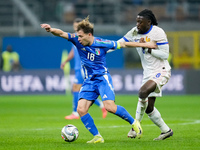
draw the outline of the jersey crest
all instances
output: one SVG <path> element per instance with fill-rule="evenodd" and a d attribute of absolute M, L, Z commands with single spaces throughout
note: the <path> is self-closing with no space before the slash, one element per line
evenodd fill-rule
<path fill-rule="evenodd" d="M 149 39 L 147 35 L 145 39 L 146 42 L 150 42 L 150 37 Z"/>
<path fill-rule="evenodd" d="M 99 48 L 95 48 L 95 51 L 96 55 L 100 55 L 100 49 Z"/>

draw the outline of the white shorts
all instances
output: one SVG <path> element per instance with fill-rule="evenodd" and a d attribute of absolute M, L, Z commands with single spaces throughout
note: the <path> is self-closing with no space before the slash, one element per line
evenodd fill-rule
<path fill-rule="evenodd" d="M 152 80 L 157 83 L 157 84 L 156 88 L 154 92 L 150 93 L 148 97 L 162 97 L 162 86 L 164 86 L 169 80 L 171 76 L 171 69 L 170 71 L 162 70 L 159 72 L 157 72 L 151 76 L 147 78 L 143 78 L 142 85 L 144 85 L 148 80 Z"/>

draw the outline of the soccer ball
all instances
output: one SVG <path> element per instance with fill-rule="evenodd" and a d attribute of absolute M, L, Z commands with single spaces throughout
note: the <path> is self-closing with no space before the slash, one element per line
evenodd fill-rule
<path fill-rule="evenodd" d="M 65 126 L 62 128 L 61 134 L 61 138 L 62 137 L 64 141 L 68 142 L 72 142 L 76 140 L 78 138 L 79 134 L 79 132 L 76 126 L 70 124 Z"/>

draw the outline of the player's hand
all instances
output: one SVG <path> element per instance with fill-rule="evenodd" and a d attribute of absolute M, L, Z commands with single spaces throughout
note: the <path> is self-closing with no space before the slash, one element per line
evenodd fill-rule
<path fill-rule="evenodd" d="M 43 28 L 48 32 L 52 31 L 51 30 L 51 26 L 48 24 L 41 24 L 41 28 Z"/>
<path fill-rule="evenodd" d="M 142 38 L 140 40 L 139 43 L 146 43 L 146 44 L 148 48 L 155 49 L 157 48 L 157 45 L 155 41 L 147 42 L 144 39 L 144 38 Z M 145 48 L 143 48 L 144 50 Z M 147 50 L 149 50 L 147 49 Z M 146 51 L 146 50 L 145 51 Z"/>
<path fill-rule="evenodd" d="M 144 38 L 140 38 L 139 43 L 145 43 L 145 42 Z M 145 53 L 148 49 L 144 47 L 143 48 L 145 51 Z M 147 49 L 147 50 L 146 51 L 146 49 Z"/>
<path fill-rule="evenodd" d="M 120 48 L 122 48 L 126 47 L 125 42 L 119 42 L 120 44 Z"/>
<path fill-rule="evenodd" d="M 145 42 L 144 38 L 141 38 L 139 42 L 140 43 L 145 43 Z"/>
<path fill-rule="evenodd" d="M 63 70 L 66 63 L 67 62 L 63 62 L 62 64 L 61 62 L 60 68 Z"/>
<path fill-rule="evenodd" d="M 156 42 L 152 41 L 153 42 L 149 42 L 145 43 L 148 45 L 148 48 L 155 49 L 157 48 L 157 46 Z"/>

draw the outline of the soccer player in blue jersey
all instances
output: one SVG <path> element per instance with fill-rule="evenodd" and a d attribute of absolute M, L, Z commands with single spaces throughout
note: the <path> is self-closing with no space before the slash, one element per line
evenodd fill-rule
<path fill-rule="evenodd" d="M 73 97 L 73 111 L 71 115 L 65 116 L 65 119 L 71 120 L 72 119 L 79 119 L 79 115 L 77 111 L 78 100 L 78 96 L 79 92 L 84 80 L 84 74 L 82 69 L 80 57 L 78 53 L 77 49 L 72 43 L 72 47 L 70 52 L 67 58 L 61 65 L 61 69 L 63 69 L 66 63 L 73 59 L 74 57 L 75 65 L 74 69 L 75 71 L 75 77 L 74 82 L 72 87 Z M 107 112 L 104 106 L 102 101 L 98 99 L 97 98 L 94 102 L 102 111 L 102 116 L 104 119 L 107 115 Z M 78 23 L 82 21 L 84 19 L 78 18 L 76 18 L 73 23 L 73 27 L 75 32 L 76 32 Z"/>
<path fill-rule="evenodd" d="M 48 24 L 41 24 L 41 28 L 44 28 L 47 32 L 51 32 L 53 35 L 61 37 L 69 40 L 76 46 L 81 59 L 81 63 L 85 74 L 85 79 L 83 84 L 79 93 L 79 98 L 77 110 L 79 114 L 84 125 L 87 129 L 94 137 L 94 138 L 86 143 L 104 143 L 104 140 L 97 128 L 92 117 L 88 112 L 89 109 L 95 99 L 100 95 L 102 99 L 104 106 L 108 112 L 112 113 L 118 116 L 131 124 L 133 129 L 136 131 L 138 139 L 142 136 L 142 129 L 139 122 L 130 115 L 124 107 L 115 104 L 115 95 L 113 86 L 111 76 L 106 65 L 106 54 L 109 49 L 118 49 L 125 46 L 127 44 L 114 41 L 102 39 L 97 37 L 93 37 L 93 24 L 89 22 L 88 16 L 87 18 L 78 23 L 77 29 L 77 33 L 72 34 L 63 31 L 59 29 L 53 28 Z M 146 47 L 147 43 L 136 43 L 134 46 Z"/>

